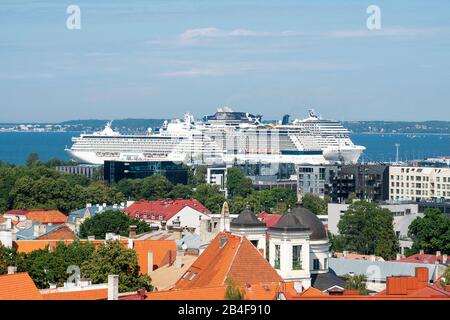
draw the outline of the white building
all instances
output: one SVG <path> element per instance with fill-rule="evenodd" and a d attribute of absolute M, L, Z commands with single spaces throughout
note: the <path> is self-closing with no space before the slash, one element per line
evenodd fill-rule
<path fill-rule="evenodd" d="M 412 240 L 407 235 L 409 226 L 417 217 L 423 217 L 423 214 L 418 212 L 418 204 L 410 203 L 398 203 L 394 204 L 381 204 L 380 207 L 387 209 L 392 212 L 394 223 L 393 228 L 399 240 L 400 251 L 403 255 L 405 248 L 410 248 L 412 245 Z M 333 234 L 339 234 L 338 225 L 341 217 L 348 209 L 350 205 L 348 204 L 344 204 L 328 203 L 328 230 Z"/>
<path fill-rule="evenodd" d="M 424 200 L 443 199 L 450 200 L 450 168 L 423 167 L 401 166 L 389 166 L 389 199 L 394 200 L 411 200 L 415 201 Z"/>

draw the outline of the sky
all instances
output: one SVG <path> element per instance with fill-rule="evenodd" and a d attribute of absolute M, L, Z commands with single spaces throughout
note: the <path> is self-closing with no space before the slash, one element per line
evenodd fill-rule
<path fill-rule="evenodd" d="M 303 1 L 299 0 L 210 0 L 130 0 L 126 1 L 54 0 L 42 1 L 2 0 L 0 7 L 0 122 L 55 122 L 78 119 L 168 118 L 181 117 L 187 111 L 199 118 L 215 112 L 217 108 L 227 106 L 234 110 L 263 114 L 265 119 L 280 119 L 284 113 L 302 119 L 311 108 L 324 118 L 343 120 L 450 120 L 450 1 L 376 0 Z M 366 11 L 369 4 L 380 7 L 381 30 L 368 30 L 366 23 L 369 15 Z M 80 7 L 80 29 L 69 30 L 65 24 L 70 15 L 66 11 L 69 4 Z"/>

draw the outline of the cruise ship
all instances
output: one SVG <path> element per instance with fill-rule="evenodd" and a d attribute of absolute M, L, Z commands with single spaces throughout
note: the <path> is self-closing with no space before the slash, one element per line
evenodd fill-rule
<path fill-rule="evenodd" d="M 166 120 L 158 131 L 148 130 L 146 135 L 123 135 L 113 130 L 111 122 L 107 124 L 103 131 L 90 134 L 82 134 L 78 137 L 74 137 L 72 147 L 65 150 L 79 163 L 102 164 L 107 160 L 130 161 L 169 161 L 191 165 L 207 164 L 205 165 L 241 163 L 263 163 L 322 164 L 332 162 L 353 163 L 357 161 L 365 148 L 353 144 L 346 129 L 338 121 L 324 120 L 310 111 L 308 119 L 290 121 L 286 115 L 280 123 L 262 123 L 262 116 L 243 112 L 234 112 L 228 108 L 220 108 L 214 115 L 206 116 L 201 121 L 195 121 L 192 115 L 186 114 L 183 119 Z"/>

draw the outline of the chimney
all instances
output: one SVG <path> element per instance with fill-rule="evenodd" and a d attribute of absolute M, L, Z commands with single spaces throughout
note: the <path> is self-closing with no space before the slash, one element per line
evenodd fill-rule
<path fill-rule="evenodd" d="M 91 203 L 87 203 L 86 206 L 86 208 L 88 208 L 92 207 L 92 204 Z"/>
<path fill-rule="evenodd" d="M 176 255 L 176 259 L 175 260 L 174 265 L 176 269 L 181 269 L 182 265 L 182 257 L 184 256 L 184 252 L 182 251 L 177 251 Z"/>
<path fill-rule="evenodd" d="M 401 259 L 401 255 L 402 254 L 398 253 L 396 255 L 396 260 L 400 260 Z"/>
<path fill-rule="evenodd" d="M 424 250 L 422 249 L 421 248 L 419 253 L 422 255 L 424 254 Z"/>
<path fill-rule="evenodd" d="M 446 264 L 447 262 L 448 257 L 447 254 L 443 254 L 442 259 L 442 264 Z"/>
<path fill-rule="evenodd" d="M 370 255 L 370 261 L 376 261 L 376 256 L 374 255 Z"/>
<path fill-rule="evenodd" d="M 298 292 L 298 294 L 302 293 L 303 290 L 302 283 L 298 281 L 295 281 L 294 284 L 294 288 L 297 294 Z"/>
<path fill-rule="evenodd" d="M 440 257 L 441 255 L 441 251 L 436 251 L 436 257 Z"/>
<path fill-rule="evenodd" d="M 117 275 L 108 275 L 108 300 L 118 300 L 119 282 L 119 276 Z"/>
<path fill-rule="evenodd" d="M 88 236 L 88 241 L 92 241 L 95 240 L 95 235 L 90 235 L 92 236 Z"/>
<path fill-rule="evenodd" d="M 46 226 L 43 224 L 36 224 L 38 225 L 34 225 L 33 235 L 34 237 L 38 237 L 46 233 Z"/>
<path fill-rule="evenodd" d="M 344 250 L 343 253 L 343 257 L 346 258 L 348 254 L 348 251 Z"/>
<path fill-rule="evenodd" d="M 147 274 L 150 274 L 153 270 L 153 253 L 152 251 L 148 251 L 147 258 L 148 269 Z"/>
<path fill-rule="evenodd" d="M 135 225 L 130 225 L 129 228 L 129 238 L 135 238 L 136 236 L 136 232 L 137 226 Z"/>
<path fill-rule="evenodd" d="M 12 275 L 16 273 L 17 271 L 17 267 L 13 266 L 8 266 L 7 270 L 7 274 L 10 275 Z"/>

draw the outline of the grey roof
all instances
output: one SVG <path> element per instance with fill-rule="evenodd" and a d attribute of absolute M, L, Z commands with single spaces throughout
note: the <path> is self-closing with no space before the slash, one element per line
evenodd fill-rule
<path fill-rule="evenodd" d="M 233 219 L 230 224 L 231 227 L 242 228 L 262 228 L 266 227 L 266 224 L 261 221 L 257 219 L 256 214 L 251 211 L 247 209 L 240 213 L 238 217 Z"/>
<path fill-rule="evenodd" d="M 19 240 L 33 240 L 37 238 L 34 234 L 34 227 L 42 224 L 39 222 L 34 222 L 29 228 L 20 230 L 16 234 L 16 239 Z M 46 224 L 46 231 L 44 234 L 38 235 L 41 236 L 48 233 L 53 231 L 65 225 L 63 224 Z"/>
<path fill-rule="evenodd" d="M 187 250 L 192 249 L 200 249 L 201 244 L 201 240 L 199 235 L 190 233 L 186 233 L 182 238 L 176 241 L 177 247 L 181 247 L 183 244 L 185 245 Z"/>
<path fill-rule="evenodd" d="M 291 231 L 309 231 L 308 227 L 302 224 L 297 215 L 296 215 L 292 212 L 287 212 L 289 213 L 283 215 L 278 221 L 277 223 L 269 228 L 269 230 L 280 231 L 290 232 Z"/>
<path fill-rule="evenodd" d="M 102 212 L 108 210 L 121 210 L 125 208 L 123 207 L 117 206 L 115 207 L 111 205 L 105 207 L 101 206 L 99 207 L 94 205 L 89 207 L 83 208 L 70 213 L 68 218 L 68 222 L 73 223 L 75 223 L 77 218 L 83 218 L 85 211 L 88 210 L 90 214 L 91 217 L 95 216 L 97 213 Z"/>
<path fill-rule="evenodd" d="M 338 276 L 343 276 L 352 272 L 356 275 L 365 275 L 368 280 L 384 282 L 388 276 L 415 276 L 415 267 L 425 267 L 429 269 L 428 276 L 429 280 L 433 280 L 436 267 L 434 264 L 414 263 L 408 262 L 386 261 L 355 260 L 339 258 L 329 258 L 329 267 L 333 269 Z"/>
<path fill-rule="evenodd" d="M 311 233 L 310 240 L 319 240 L 328 239 L 327 230 L 326 232 L 325 227 L 318 217 L 313 213 L 307 209 L 302 207 L 299 207 L 292 209 L 292 213 L 297 216 L 297 217 L 302 224 L 310 229 Z"/>
<path fill-rule="evenodd" d="M 343 289 L 345 288 L 345 280 L 337 276 L 335 272 L 330 267 L 329 272 L 321 274 L 312 274 L 311 277 L 311 284 L 313 287 L 322 291 L 328 290 L 336 286 L 337 286 Z"/>

